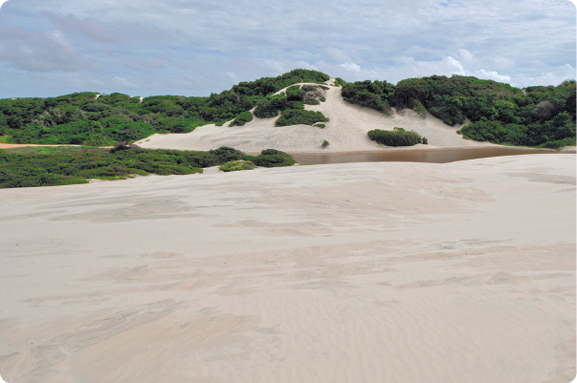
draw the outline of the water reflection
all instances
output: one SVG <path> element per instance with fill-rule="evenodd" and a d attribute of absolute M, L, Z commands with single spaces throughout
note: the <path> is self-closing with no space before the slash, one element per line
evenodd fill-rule
<path fill-rule="evenodd" d="M 396 150 L 386 149 L 376 152 L 360 152 L 338 153 L 316 154 L 291 154 L 296 161 L 302 164 L 320 164 L 354 162 L 377 162 L 386 161 L 419 162 L 444 163 L 456 161 L 490 157 L 532 154 L 542 154 L 561 153 L 554 150 L 526 148 L 512 147 L 492 147 L 458 148 L 447 148 L 412 150 Z"/>

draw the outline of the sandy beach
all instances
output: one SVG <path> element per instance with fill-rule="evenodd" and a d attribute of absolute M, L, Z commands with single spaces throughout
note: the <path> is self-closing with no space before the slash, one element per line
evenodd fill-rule
<path fill-rule="evenodd" d="M 305 166 L 185 176 L 150 176 L 115 182 L 98 181 L 83 185 L 0 190 L 0 374 L 7 383 L 252 382 L 569 382 L 575 377 L 576 161 L 574 153 L 487 158 L 443 164 L 379 162 Z"/>

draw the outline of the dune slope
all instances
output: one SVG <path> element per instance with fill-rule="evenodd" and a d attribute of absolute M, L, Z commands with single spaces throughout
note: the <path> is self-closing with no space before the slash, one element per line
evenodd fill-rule
<path fill-rule="evenodd" d="M 381 129 L 392 130 L 395 126 L 414 131 L 429 139 L 429 145 L 417 145 L 413 148 L 454 147 L 464 147 L 492 145 L 464 139 L 455 133 L 461 126 L 451 127 L 429 114 L 423 119 L 411 110 L 406 110 L 389 117 L 374 110 L 347 103 L 342 98 L 341 93 L 342 87 L 331 87 L 327 92 L 326 101 L 318 105 L 305 105 L 306 110 L 320 111 L 329 119 L 324 129 L 305 125 L 298 125 L 283 127 L 274 127 L 275 118 L 259 119 L 257 118 L 243 126 L 228 127 L 228 123 L 220 127 L 212 124 L 199 127 L 187 134 L 157 134 L 136 143 L 143 147 L 188 150 L 208 150 L 223 146 L 230 146 L 251 153 L 255 153 L 267 148 L 271 148 L 294 153 L 316 153 L 354 151 L 373 151 L 382 148 L 376 143 L 369 140 L 366 133 L 373 129 Z M 320 144 L 326 139 L 330 144 L 327 148 L 323 149 Z"/>
<path fill-rule="evenodd" d="M 138 178 L 120 182 L 96 182 L 85 185 L 0 190 L 0 374 L 7 382 L 84 383 L 164 382 L 569 382 L 575 373 L 575 154 L 550 154 L 482 159 L 448 164 L 399 163 L 356 163 L 253 170 L 238 173 Z"/>

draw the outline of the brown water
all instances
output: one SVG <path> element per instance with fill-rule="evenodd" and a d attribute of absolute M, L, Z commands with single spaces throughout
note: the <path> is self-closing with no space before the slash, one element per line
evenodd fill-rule
<path fill-rule="evenodd" d="M 291 154 L 296 161 L 302 164 L 320 164 L 354 162 L 377 162 L 386 161 L 419 162 L 444 163 L 456 161 L 490 157 L 518 155 L 533 154 L 541 154 L 562 153 L 557 151 L 548 149 L 539 149 L 512 147 L 492 147 L 458 148 L 448 148 L 409 150 L 390 150 L 384 149 L 380 151 L 368 152 L 333 153 L 321 154 Z"/>

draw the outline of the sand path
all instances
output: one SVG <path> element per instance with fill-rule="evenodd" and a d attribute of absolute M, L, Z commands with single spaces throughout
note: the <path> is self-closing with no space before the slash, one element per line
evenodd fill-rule
<path fill-rule="evenodd" d="M 568 382 L 575 374 L 575 154 L 551 154 L 481 159 L 447 164 L 407 163 L 355 163 L 252 170 L 239 173 L 137 178 L 120 182 L 100 181 L 85 185 L 0 190 L 0 374 L 8 383 L 33 382 L 138 383 L 237 382 Z"/>
<path fill-rule="evenodd" d="M 331 87 L 327 92 L 326 101 L 318 105 L 305 105 L 306 110 L 320 111 L 329 118 L 324 129 L 303 125 L 297 125 L 285 127 L 275 127 L 274 123 L 277 118 L 261 119 L 256 118 L 242 127 L 229 127 L 228 123 L 220 127 L 212 124 L 199 127 L 187 134 L 156 134 L 136 143 L 143 147 L 187 150 L 208 150 L 223 146 L 230 146 L 251 153 L 257 153 L 266 148 L 272 148 L 293 153 L 315 153 L 383 150 L 383 147 L 367 138 L 367 131 L 374 129 L 384 129 L 391 130 L 395 127 L 401 127 L 408 130 L 413 130 L 429 139 L 429 145 L 415 145 L 414 149 L 453 147 L 491 146 L 491 144 L 466 140 L 455 133 L 461 126 L 450 127 L 429 114 L 423 119 L 411 110 L 406 110 L 389 117 L 374 110 L 353 105 L 343 101 L 341 93 L 342 87 Z M 320 144 L 326 139 L 330 144 L 327 148 L 323 149 Z M 397 150 L 392 147 L 385 150 Z"/>

